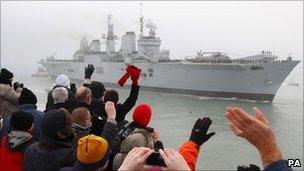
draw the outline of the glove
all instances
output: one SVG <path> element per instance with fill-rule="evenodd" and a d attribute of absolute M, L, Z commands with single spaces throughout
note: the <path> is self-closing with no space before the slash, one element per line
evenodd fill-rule
<path fill-rule="evenodd" d="M 131 75 L 131 79 L 134 85 L 138 85 L 138 81 L 141 71 L 142 70 L 132 65 L 129 65 L 126 70 L 128 74 L 129 73 Z"/>
<path fill-rule="evenodd" d="M 237 171 L 261 171 L 261 169 L 257 166 L 253 164 L 249 164 L 251 165 L 249 167 L 245 165 L 242 165 L 238 166 Z"/>
<path fill-rule="evenodd" d="M 92 74 L 93 74 L 93 73 L 95 69 L 94 65 L 92 64 L 88 64 L 87 68 L 86 66 L 85 69 L 85 79 L 90 79 Z"/>
<path fill-rule="evenodd" d="M 195 143 L 200 146 L 207 141 L 214 135 L 215 135 L 215 132 L 210 132 L 212 133 L 207 134 L 207 132 L 212 122 L 210 118 L 208 117 L 204 117 L 203 119 L 199 118 L 194 125 L 191 132 L 191 135 L 189 140 Z"/>

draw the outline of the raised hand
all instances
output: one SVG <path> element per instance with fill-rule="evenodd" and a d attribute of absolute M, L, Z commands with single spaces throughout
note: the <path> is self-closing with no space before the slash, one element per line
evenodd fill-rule
<path fill-rule="evenodd" d="M 87 68 L 86 66 L 85 69 L 85 79 L 91 79 L 91 77 L 95 69 L 94 65 L 92 64 L 88 64 Z"/>
<path fill-rule="evenodd" d="M 135 147 L 130 151 L 124 160 L 122 164 L 118 170 L 143 170 L 144 168 L 144 164 L 146 160 L 154 151 L 154 150 L 148 148 L 142 147 L 139 148 Z"/>
<path fill-rule="evenodd" d="M 111 119 L 115 119 L 116 117 L 116 109 L 114 103 L 110 101 L 109 101 L 105 103 L 105 110 L 107 114 L 107 117 Z"/>
<path fill-rule="evenodd" d="M 194 125 L 192 129 L 190 138 L 189 140 L 195 143 L 200 146 L 207 141 L 214 135 L 215 135 L 215 132 L 210 132 L 212 133 L 207 134 L 209 128 L 212 122 L 210 118 L 208 117 L 204 117 L 203 119 L 199 118 Z"/>
<path fill-rule="evenodd" d="M 270 126 L 268 121 L 262 112 L 257 108 L 252 109 L 255 115 L 254 118 L 248 114 L 240 108 L 236 107 L 228 107 L 226 111 L 226 116 L 230 122 L 230 127 L 234 134 L 238 136 L 246 139 L 253 145 L 258 149 L 261 155 L 264 167 L 266 167 L 270 164 L 278 160 L 282 159 L 280 151 L 276 143 L 274 132 Z"/>
<path fill-rule="evenodd" d="M 172 149 L 163 149 L 165 150 L 160 149 L 159 152 L 164 161 L 166 165 L 168 170 L 190 170 L 190 169 L 187 164 L 185 160 L 181 154 L 180 154 L 176 151 Z"/>

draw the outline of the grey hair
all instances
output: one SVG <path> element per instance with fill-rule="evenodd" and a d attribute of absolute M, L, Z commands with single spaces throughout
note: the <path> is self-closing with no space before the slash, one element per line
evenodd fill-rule
<path fill-rule="evenodd" d="M 68 92 L 66 88 L 64 87 L 59 87 L 55 88 L 52 92 L 52 96 L 54 100 L 54 104 L 58 103 L 62 103 L 68 100 Z"/>

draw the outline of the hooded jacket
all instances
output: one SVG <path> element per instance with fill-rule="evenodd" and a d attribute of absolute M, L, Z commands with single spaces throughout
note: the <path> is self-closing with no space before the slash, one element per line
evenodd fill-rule
<path fill-rule="evenodd" d="M 0 84 L 0 116 L 2 116 L 4 118 L 8 117 L 12 113 L 18 110 L 18 101 L 20 94 L 21 93 L 17 93 L 9 84 Z"/>
<path fill-rule="evenodd" d="M 12 131 L 2 139 L 0 150 L 0 166 L 1 170 L 14 170 L 12 171 L 19 170 L 23 170 L 24 152 L 27 147 L 32 143 L 33 143 L 33 139 L 31 134 L 27 132 L 23 131 Z"/>
<path fill-rule="evenodd" d="M 77 143 L 79 139 L 85 136 L 89 135 L 90 127 L 92 126 L 89 126 L 85 127 L 80 125 L 76 123 L 73 123 L 72 125 L 72 129 L 76 135 L 76 141 Z"/>

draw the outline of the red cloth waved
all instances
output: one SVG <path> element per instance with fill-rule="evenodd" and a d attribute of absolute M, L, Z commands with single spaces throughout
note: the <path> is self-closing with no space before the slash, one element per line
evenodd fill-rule
<path fill-rule="evenodd" d="M 138 85 L 138 81 L 141 71 L 142 70 L 138 68 L 133 65 L 128 65 L 126 69 L 126 73 L 119 79 L 118 83 L 122 88 L 123 86 L 129 77 L 131 76 L 132 84 L 137 85 Z"/>

